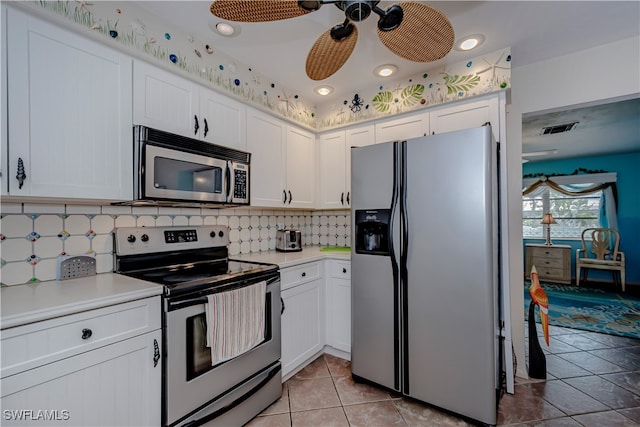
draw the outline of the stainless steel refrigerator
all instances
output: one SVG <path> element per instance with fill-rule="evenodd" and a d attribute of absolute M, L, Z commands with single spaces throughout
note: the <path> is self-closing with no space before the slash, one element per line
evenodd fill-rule
<path fill-rule="evenodd" d="M 352 149 L 352 340 L 352 373 L 355 379 L 367 380 L 419 400 L 486 424 L 496 424 L 500 380 L 499 242 L 497 146 L 489 126 L 396 142 L 392 142 Z"/>

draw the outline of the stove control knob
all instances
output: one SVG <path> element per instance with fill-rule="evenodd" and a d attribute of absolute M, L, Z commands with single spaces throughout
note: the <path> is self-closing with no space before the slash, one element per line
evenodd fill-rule
<path fill-rule="evenodd" d="M 134 243 L 136 241 L 136 237 L 134 235 L 130 235 L 127 237 L 127 241 L 130 243 Z"/>
<path fill-rule="evenodd" d="M 210 237 L 213 238 L 217 237 L 216 236 L 216 232 L 215 231 L 211 231 L 210 233 Z"/>
<path fill-rule="evenodd" d="M 224 232 L 221 230 L 220 232 L 219 230 L 218 236 L 222 238 L 224 236 Z"/>
<path fill-rule="evenodd" d="M 141 237 L 141 241 L 144 242 L 148 242 L 149 240 L 149 236 L 147 234 L 143 234 Z"/>

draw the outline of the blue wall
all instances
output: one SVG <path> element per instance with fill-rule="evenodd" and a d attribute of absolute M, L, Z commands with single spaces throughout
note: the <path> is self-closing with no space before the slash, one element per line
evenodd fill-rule
<path fill-rule="evenodd" d="M 618 205 L 618 226 L 621 237 L 621 245 L 620 250 L 625 253 L 626 267 L 626 283 L 640 284 L 640 152 L 613 155 L 584 157 L 527 163 L 523 164 L 523 175 L 541 173 L 548 175 L 553 174 L 570 174 L 578 168 L 584 168 L 590 170 L 601 170 L 617 173 Z M 554 243 L 571 245 L 573 249 L 572 254 L 572 276 L 575 280 L 575 250 L 581 246 L 579 240 L 564 240 L 553 238 Z M 608 281 L 612 280 L 612 274 L 605 271 L 589 270 L 589 279 Z M 544 239 L 525 239 L 523 246 L 527 243 L 543 243 Z"/>

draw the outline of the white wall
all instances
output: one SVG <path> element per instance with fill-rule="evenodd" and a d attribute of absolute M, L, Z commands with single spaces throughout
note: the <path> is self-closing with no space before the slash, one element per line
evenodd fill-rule
<path fill-rule="evenodd" d="M 507 108 L 508 163 L 509 225 L 510 248 L 522 248 L 521 194 L 522 170 L 521 164 L 522 140 L 522 114 L 550 110 L 561 107 L 590 103 L 596 101 L 627 97 L 640 94 L 640 37 L 635 37 L 524 66 L 512 68 L 511 104 Z M 518 253 L 511 253 L 509 262 L 511 294 L 512 338 L 518 365 L 516 375 L 527 378 L 527 368 L 525 363 L 523 278 L 523 253 Z"/>

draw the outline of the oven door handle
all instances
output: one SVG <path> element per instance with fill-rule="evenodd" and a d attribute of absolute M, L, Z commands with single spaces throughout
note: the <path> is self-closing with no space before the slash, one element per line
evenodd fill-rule
<path fill-rule="evenodd" d="M 208 304 L 208 297 L 200 297 L 184 300 L 178 301 L 176 302 L 168 301 L 168 306 L 169 310 L 183 309 L 195 305 L 204 304 Z"/>
<path fill-rule="evenodd" d="M 207 296 L 201 296 L 188 299 L 175 301 L 167 300 L 167 310 L 172 311 L 179 309 L 183 309 L 191 306 L 208 303 L 208 300 Z M 228 288 L 221 291 L 223 292 L 233 290 L 253 284 L 258 283 L 258 281 L 253 281 L 248 283 L 244 283 L 240 286 L 231 286 Z M 267 286 L 281 279 L 279 274 L 262 280 L 266 280 Z M 268 289 L 267 292 L 271 292 Z"/>

